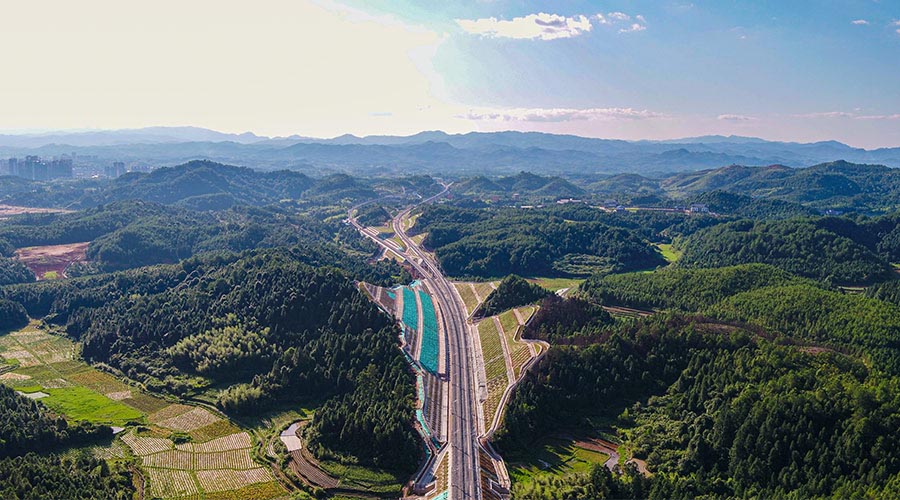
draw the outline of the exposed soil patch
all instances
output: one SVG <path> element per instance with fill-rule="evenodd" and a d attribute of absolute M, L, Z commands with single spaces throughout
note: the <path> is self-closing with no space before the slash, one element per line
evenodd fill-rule
<path fill-rule="evenodd" d="M 86 252 L 89 242 L 81 242 L 69 244 L 22 248 L 15 251 L 16 257 L 34 273 L 38 280 L 61 278 L 65 277 L 65 272 L 68 266 L 76 262 L 86 262 Z"/>
<path fill-rule="evenodd" d="M 0 219 L 7 218 L 16 215 L 31 213 L 67 213 L 72 212 L 69 210 L 50 208 L 29 207 L 6 205 L 0 203 Z"/>

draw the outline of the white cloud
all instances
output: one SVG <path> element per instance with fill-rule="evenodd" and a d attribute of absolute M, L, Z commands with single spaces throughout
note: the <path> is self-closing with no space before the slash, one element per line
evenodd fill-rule
<path fill-rule="evenodd" d="M 471 109 L 461 117 L 472 120 L 481 121 L 522 122 L 558 122 L 592 120 L 606 121 L 617 120 L 637 120 L 657 118 L 664 118 L 665 114 L 644 110 L 639 110 L 631 108 L 509 108 L 505 109 L 483 108 Z"/>
<path fill-rule="evenodd" d="M 738 122 L 742 122 L 755 121 L 757 118 L 750 116 L 746 115 L 734 114 L 722 114 L 717 117 L 717 120 L 723 121 Z"/>
<path fill-rule="evenodd" d="M 638 23 L 634 23 L 629 26 L 630 27 L 620 29 L 618 33 L 622 33 L 637 32 L 646 30 L 646 26 L 642 25 Z"/>
<path fill-rule="evenodd" d="M 855 25 L 868 25 L 869 23 L 867 20 L 863 19 L 856 19 L 858 20 L 853 20 L 851 23 Z"/>
<path fill-rule="evenodd" d="M 835 111 L 828 112 L 817 112 L 791 115 L 792 117 L 797 118 L 851 118 L 855 116 L 854 114 L 849 112 Z"/>
<path fill-rule="evenodd" d="M 882 115 L 861 115 L 856 117 L 856 119 L 863 120 L 900 120 L 900 113 L 896 114 Z M 900 30 L 897 31 L 900 32 Z"/>
<path fill-rule="evenodd" d="M 583 15 L 569 17 L 541 12 L 507 20 L 498 19 L 493 17 L 472 20 L 462 19 L 456 19 L 457 24 L 466 32 L 492 38 L 533 39 L 550 40 L 575 37 L 591 30 L 592 26 L 590 20 Z"/>
<path fill-rule="evenodd" d="M 633 18 L 631 15 L 619 11 L 615 12 L 610 12 L 606 14 L 600 13 L 595 15 L 600 25 L 613 26 L 622 26 L 618 29 L 618 33 L 625 33 L 638 32 L 646 30 L 646 20 L 643 15 L 635 15 Z"/>

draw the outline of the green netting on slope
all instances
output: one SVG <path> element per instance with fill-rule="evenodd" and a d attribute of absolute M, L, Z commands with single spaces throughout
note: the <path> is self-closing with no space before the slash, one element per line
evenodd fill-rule
<path fill-rule="evenodd" d="M 418 327 L 418 310 L 415 295 L 412 289 L 404 286 L 402 290 L 403 294 L 403 314 L 402 321 L 406 327 L 412 331 L 415 331 Z"/>
<path fill-rule="evenodd" d="M 439 344 L 438 337 L 438 328 L 436 315 L 433 303 L 430 296 L 424 292 L 418 291 L 422 303 L 423 325 L 423 331 L 421 337 L 421 352 L 419 361 L 423 368 L 432 373 L 437 373 L 438 369 Z"/>

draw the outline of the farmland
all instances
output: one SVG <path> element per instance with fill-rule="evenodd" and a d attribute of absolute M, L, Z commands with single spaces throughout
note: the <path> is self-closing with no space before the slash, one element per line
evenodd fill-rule
<path fill-rule="evenodd" d="M 81 420 L 125 427 L 119 438 L 108 446 L 93 446 L 88 449 L 96 456 L 125 459 L 129 454 L 135 456 L 143 476 L 148 498 L 174 498 L 195 495 L 204 498 L 270 498 L 283 495 L 285 491 L 268 470 L 253 460 L 250 453 L 253 444 L 250 435 L 216 413 L 203 407 L 173 403 L 145 393 L 107 373 L 98 370 L 77 359 L 78 346 L 68 339 L 49 332 L 35 322 L 22 329 L 0 336 L 0 356 L 9 369 L 0 376 L 0 381 L 27 395 L 37 398 L 47 407 L 73 421 Z M 181 436 L 178 443 L 172 440 L 175 435 Z"/>

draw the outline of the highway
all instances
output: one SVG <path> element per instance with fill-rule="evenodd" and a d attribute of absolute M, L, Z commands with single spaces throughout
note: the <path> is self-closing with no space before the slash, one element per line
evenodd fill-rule
<path fill-rule="evenodd" d="M 469 354 L 473 352 L 469 345 L 471 339 L 465 306 L 432 257 L 410 238 L 403 227 L 403 221 L 414 207 L 410 207 L 400 212 L 392 221 L 393 230 L 406 247 L 407 260 L 418 272 L 426 283 L 440 309 L 449 352 L 449 366 L 450 400 L 448 434 L 450 466 L 450 498 L 454 500 L 481 500 L 481 489 L 478 436 L 479 432 L 476 395 L 475 365 Z M 422 202 L 428 203 L 446 194 L 450 188 L 448 184 L 442 192 Z M 350 221 L 358 230 L 366 232 L 351 216 Z"/>

